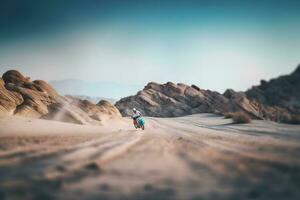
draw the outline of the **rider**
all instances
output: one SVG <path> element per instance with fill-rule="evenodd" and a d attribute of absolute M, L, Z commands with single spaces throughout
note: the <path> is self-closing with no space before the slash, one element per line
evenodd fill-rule
<path fill-rule="evenodd" d="M 140 111 L 139 111 L 135 108 L 133 108 L 133 113 L 132 117 L 134 124 L 134 126 L 137 126 L 137 119 L 142 116 Z"/>

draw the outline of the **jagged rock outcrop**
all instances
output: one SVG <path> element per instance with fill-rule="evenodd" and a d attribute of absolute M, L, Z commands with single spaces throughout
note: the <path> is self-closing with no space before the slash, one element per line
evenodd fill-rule
<path fill-rule="evenodd" d="M 295 72 L 290 75 L 283 76 L 269 81 L 262 81 L 260 86 L 256 86 L 245 92 L 239 92 L 229 89 L 222 94 L 208 90 L 204 90 L 195 85 L 189 86 L 181 83 L 177 84 L 170 82 L 164 84 L 160 84 L 152 82 L 146 85 L 144 89 L 133 96 L 123 98 L 115 104 L 124 117 L 132 114 L 132 108 L 138 108 L 144 115 L 158 117 L 174 117 L 197 113 L 219 113 L 224 114 L 228 112 L 242 112 L 254 119 L 266 119 L 275 121 L 293 123 L 299 121 L 300 117 L 300 65 Z"/>
<path fill-rule="evenodd" d="M 17 115 L 27 117 L 50 119 L 81 124 L 98 124 L 105 119 L 116 117 L 120 117 L 120 114 L 114 106 L 108 103 L 101 103 L 97 105 L 90 102 L 74 98 L 62 97 L 48 84 L 44 81 L 40 80 L 30 81 L 30 78 L 25 77 L 19 72 L 15 70 L 10 70 L 5 72 L 0 80 L 0 113 L 8 115 Z"/>
<path fill-rule="evenodd" d="M 251 112 L 254 105 L 243 107 L 248 103 L 245 95 L 239 94 L 232 91 L 232 96 L 228 97 L 219 93 L 208 90 L 204 90 L 194 85 L 190 86 L 181 83 L 177 84 L 170 82 L 162 84 L 151 82 L 144 89 L 133 96 L 127 97 L 122 99 L 116 103 L 116 106 L 124 116 L 130 115 L 134 107 L 142 111 L 144 115 L 160 117 L 173 117 L 199 113 L 213 113 L 211 112 L 222 113 L 229 112 L 233 110 L 239 111 L 243 109 L 246 110 L 250 110 L 249 114 L 253 115 L 253 117 L 260 118 Z M 225 93 L 229 95 L 229 91 Z"/>

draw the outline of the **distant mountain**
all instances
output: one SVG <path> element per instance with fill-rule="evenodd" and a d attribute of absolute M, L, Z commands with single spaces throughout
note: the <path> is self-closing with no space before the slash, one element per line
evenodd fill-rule
<path fill-rule="evenodd" d="M 105 82 L 93 82 L 85 81 L 77 79 L 64 79 L 66 80 L 62 80 L 50 81 L 49 83 L 59 94 L 63 95 L 82 96 L 86 96 L 94 98 L 95 97 L 103 97 L 111 99 L 118 99 L 120 98 L 136 92 L 137 91 L 142 88 L 142 85 L 124 84 Z"/>
<path fill-rule="evenodd" d="M 223 94 L 216 92 L 202 89 L 194 85 L 190 86 L 181 83 L 177 84 L 170 82 L 164 84 L 160 84 L 152 82 L 147 84 L 144 88 L 135 95 L 123 98 L 115 104 L 123 116 L 130 115 L 134 107 L 142 111 L 143 115 L 158 117 L 174 117 L 197 113 L 218 113 L 225 114 L 229 112 L 242 112 L 255 119 L 266 119 L 280 122 L 293 123 L 300 123 L 300 64 L 297 69 L 291 74 L 267 81 L 261 81 L 261 85 L 253 87 L 245 92 L 239 92 L 229 89 Z"/>

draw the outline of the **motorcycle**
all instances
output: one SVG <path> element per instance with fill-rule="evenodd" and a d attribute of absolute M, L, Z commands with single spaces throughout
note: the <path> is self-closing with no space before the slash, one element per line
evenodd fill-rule
<path fill-rule="evenodd" d="M 139 117 L 136 119 L 132 117 L 133 121 L 134 121 L 134 125 L 136 129 L 141 128 L 143 130 L 145 130 L 145 120 L 141 117 Z"/>

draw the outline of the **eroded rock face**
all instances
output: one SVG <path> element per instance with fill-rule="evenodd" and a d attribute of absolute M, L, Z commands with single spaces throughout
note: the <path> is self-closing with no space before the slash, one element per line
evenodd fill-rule
<path fill-rule="evenodd" d="M 1 77 L 0 80 L 0 113 L 9 114 L 15 113 L 14 112 L 16 108 L 18 104 L 19 105 L 23 102 L 23 98 L 22 95 L 16 92 L 8 90 L 5 87 L 5 83 Z"/>
<path fill-rule="evenodd" d="M 119 117 L 121 116 L 117 108 L 107 102 L 97 105 L 87 101 L 73 98 L 62 97 L 48 84 L 44 81 L 40 80 L 30 81 L 30 78 L 26 78 L 19 72 L 15 70 L 10 70 L 5 72 L 0 80 L 0 114 L 15 115 L 27 117 L 50 119 L 67 122 L 70 122 L 80 124 L 100 124 L 103 120 L 108 118 Z"/>
<path fill-rule="evenodd" d="M 31 82 L 29 78 L 25 78 L 21 73 L 15 70 L 10 70 L 2 75 L 4 87 L 0 88 L 2 93 L 14 95 L 18 99 L 14 98 L 7 101 L 2 101 L 6 98 L 1 95 L 1 102 L 2 100 L 1 106 L 3 107 L 10 108 L 8 113 L 27 117 L 33 117 L 37 118 L 48 113 L 48 106 L 56 102 L 58 95 L 52 87 L 43 81 L 35 81 Z"/>
<path fill-rule="evenodd" d="M 203 90 L 198 87 L 194 85 L 190 86 L 181 83 L 177 84 L 169 82 L 165 84 L 160 84 L 151 82 L 141 91 L 134 96 L 127 97 L 122 99 L 116 103 L 116 106 L 124 116 L 132 115 L 132 109 L 136 108 L 142 111 L 144 115 L 159 117 L 173 117 L 204 112 L 212 112 L 219 111 L 224 112 L 228 111 L 230 107 L 228 103 L 230 101 L 222 95 L 218 93 L 207 90 Z"/>
<path fill-rule="evenodd" d="M 260 85 L 255 87 L 245 92 L 239 92 L 229 89 L 222 94 L 208 90 L 204 90 L 195 85 L 189 86 L 181 83 L 177 84 L 170 82 L 164 84 L 160 84 L 152 82 L 146 85 L 144 89 L 135 95 L 123 98 L 115 104 L 124 117 L 132 114 L 132 108 L 138 108 L 144 115 L 158 117 L 172 117 L 181 116 L 198 113 L 219 113 L 224 114 L 228 112 L 242 112 L 254 119 L 265 119 L 282 122 L 299 121 L 300 117 L 300 65 L 295 72 L 290 75 L 280 77 L 269 81 L 262 81 Z"/>
<path fill-rule="evenodd" d="M 223 95 L 217 92 L 201 89 L 195 85 L 189 86 L 181 83 L 177 84 L 169 82 L 165 84 L 149 83 L 144 89 L 133 96 L 127 97 L 122 99 L 116 103 L 116 106 L 124 116 L 132 115 L 132 109 L 136 108 L 142 111 L 144 115 L 159 117 L 175 117 L 198 113 L 218 113 L 237 112 L 241 111 L 246 113 L 253 118 L 258 119 L 262 119 L 262 113 L 260 113 L 260 108 L 257 103 L 248 99 L 245 93 L 241 92 L 236 92 L 232 90 L 227 90 Z"/>

